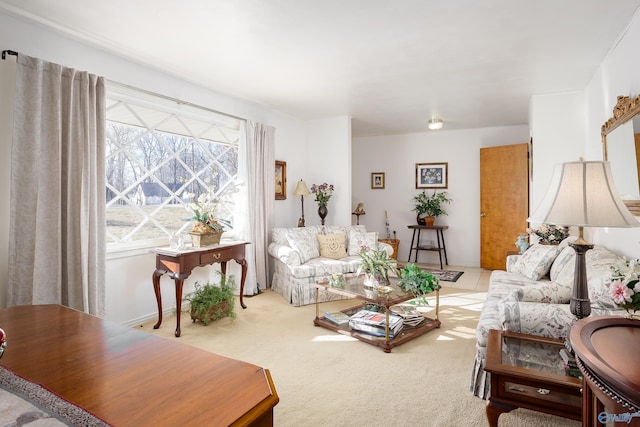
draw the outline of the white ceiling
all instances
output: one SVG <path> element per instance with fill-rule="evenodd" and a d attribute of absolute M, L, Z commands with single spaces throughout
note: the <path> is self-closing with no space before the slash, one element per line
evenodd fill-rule
<path fill-rule="evenodd" d="M 434 114 L 445 121 L 445 129 L 528 124 L 528 102 L 532 95 L 584 89 L 606 55 L 626 29 L 640 4 L 638 0 L 187 0 L 0 0 L 0 10 L 30 17 L 113 52 L 226 94 L 247 99 L 305 120 L 344 115 L 353 116 L 353 136 L 425 132 L 428 119 Z"/>

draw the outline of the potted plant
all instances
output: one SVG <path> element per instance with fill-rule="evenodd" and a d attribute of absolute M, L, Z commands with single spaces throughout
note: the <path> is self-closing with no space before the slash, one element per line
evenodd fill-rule
<path fill-rule="evenodd" d="M 411 292 L 418 300 L 421 304 L 428 305 L 426 295 L 438 289 L 439 289 L 439 278 L 435 276 L 430 272 L 425 271 L 413 263 L 409 263 L 399 270 L 399 277 L 398 286 L 406 292 Z"/>
<path fill-rule="evenodd" d="M 363 248 L 359 254 L 361 258 L 361 263 L 358 268 L 356 274 L 360 275 L 363 271 L 366 275 L 365 280 L 365 286 L 376 288 L 379 286 L 383 286 L 389 284 L 389 272 L 397 273 L 397 262 L 394 258 L 389 258 L 387 252 L 383 250 L 370 250 L 367 248 Z"/>
<path fill-rule="evenodd" d="M 231 204 L 233 195 L 239 191 L 240 184 L 235 184 L 218 193 L 211 187 L 206 188 L 206 192 L 201 193 L 198 197 L 196 194 L 185 191 L 182 196 L 183 200 L 190 200 L 190 203 L 185 203 L 185 208 L 193 215 L 185 220 L 193 221 L 193 226 L 190 235 L 194 246 L 200 247 L 218 243 L 225 228 L 233 228 L 230 221 L 224 218 L 221 218 L 218 211 L 221 205 Z M 208 183 L 211 180 L 204 180 Z"/>
<path fill-rule="evenodd" d="M 452 202 L 447 192 L 438 192 L 434 190 L 434 192 L 430 197 L 424 189 L 423 191 L 414 197 L 414 206 L 413 211 L 416 211 L 418 224 L 432 226 L 437 216 L 448 215 L 443 206 L 443 205 Z"/>
<path fill-rule="evenodd" d="M 220 278 L 220 283 L 216 285 L 207 281 L 204 285 L 196 281 L 194 291 L 186 295 L 184 300 L 190 303 L 190 315 L 193 322 L 198 320 L 203 322 L 205 326 L 211 322 L 227 316 L 233 319 L 236 317 L 234 310 L 234 298 L 235 280 L 235 276 L 227 276 L 218 271 Z"/>

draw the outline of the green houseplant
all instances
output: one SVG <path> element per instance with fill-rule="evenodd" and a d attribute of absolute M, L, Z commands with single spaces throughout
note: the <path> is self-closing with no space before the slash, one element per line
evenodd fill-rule
<path fill-rule="evenodd" d="M 448 215 L 443 205 L 450 203 L 451 201 L 447 192 L 438 192 L 434 190 L 434 192 L 430 197 L 424 190 L 413 198 L 414 203 L 414 207 L 412 210 L 416 212 L 418 224 L 425 225 L 433 225 L 436 217 L 444 215 Z"/>
<path fill-rule="evenodd" d="M 430 272 L 425 271 L 413 263 L 409 263 L 399 270 L 399 275 L 400 279 L 397 285 L 406 292 L 410 292 L 417 298 L 420 303 L 427 305 L 426 295 L 439 289 L 439 278 L 435 276 Z"/>
<path fill-rule="evenodd" d="M 236 286 L 234 276 L 226 276 L 219 271 L 220 281 L 218 285 L 208 282 L 204 285 L 196 281 L 194 291 L 186 295 L 184 300 L 190 303 L 190 314 L 193 321 L 202 321 L 205 326 L 211 322 L 227 316 L 233 319 L 236 317 L 234 310 L 234 290 Z"/>
<path fill-rule="evenodd" d="M 386 285 L 389 281 L 389 272 L 397 273 L 397 262 L 394 258 L 389 258 L 387 252 L 383 250 L 368 250 L 367 248 L 363 248 L 359 254 L 361 258 L 361 263 L 358 268 L 356 274 L 359 275 L 363 272 L 367 274 L 368 276 L 366 281 L 373 282 L 374 287 L 376 282 L 381 285 Z"/>

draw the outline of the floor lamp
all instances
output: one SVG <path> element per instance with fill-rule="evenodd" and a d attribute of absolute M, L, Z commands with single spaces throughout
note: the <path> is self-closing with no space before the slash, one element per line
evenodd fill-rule
<path fill-rule="evenodd" d="M 302 179 L 297 184 L 295 191 L 294 190 L 294 195 L 301 197 L 301 217 L 298 221 L 298 227 L 305 227 L 304 210 L 304 196 L 309 196 L 311 194 L 306 184 Z"/>
<path fill-rule="evenodd" d="M 587 282 L 585 253 L 594 246 L 585 241 L 583 234 L 584 227 L 636 227 L 640 224 L 626 207 L 617 192 L 611 173 L 609 162 L 601 161 L 582 161 L 558 164 L 555 168 L 548 190 L 541 203 L 527 221 L 537 223 L 543 223 L 564 226 L 578 226 L 579 238 L 571 244 L 576 253 L 574 282 L 570 304 L 571 313 L 580 319 L 589 316 L 591 311 Z"/>

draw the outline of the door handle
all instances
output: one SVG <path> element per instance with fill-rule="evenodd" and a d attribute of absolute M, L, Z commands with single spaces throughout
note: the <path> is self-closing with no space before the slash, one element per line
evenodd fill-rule
<path fill-rule="evenodd" d="M 481 212 L 480 215 L 480 217 L 486 217 L 486 213 L 485 212 Z"/>

